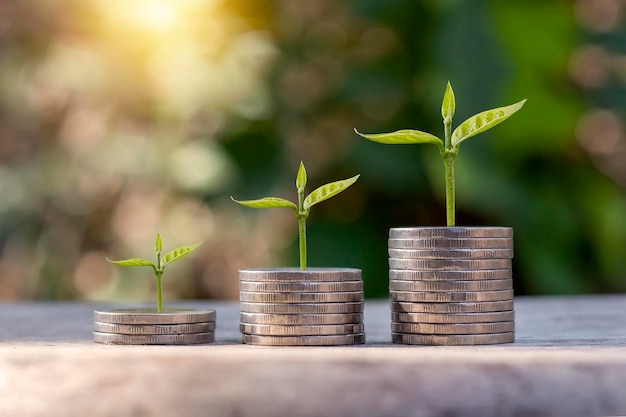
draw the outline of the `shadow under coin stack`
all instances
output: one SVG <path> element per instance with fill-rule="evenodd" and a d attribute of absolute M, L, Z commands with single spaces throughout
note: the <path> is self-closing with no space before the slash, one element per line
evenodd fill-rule
<path fill-rule="evenodd" d="M 475 345 L 509 343 L 515 340 L 512 281 L 513 233 L 512 228 L 494 227 L 427 227 L 423 228 L 390 228 L 389 248 L 390 266 L 389 284 L 392 316 L 392 342 L 403 344 L 442 345 Z"/>
<path fill-rule="evenodd" d="M 310 268 L 304 269 L 248 269 L 239 271 L 240 298 L 241 302 L 240 327 L 243 343 L 257 345 L 280 346 L 324 346 L 361 344 L 365 342 L 363 319 L 363 284 L 360 269 L 338 268 Z"/>
<path fill-rule="evenodd" d="M 121 310 L 94 311 L 94 342 L 108 344 L 143 345 L 178 345 L 212 343 L 215 339 L 216 314 L 215 310 L 205 310 L 201 311 L 166 309 L 161 313 L 156 313 L 154 309 L 131 309 Z"/>

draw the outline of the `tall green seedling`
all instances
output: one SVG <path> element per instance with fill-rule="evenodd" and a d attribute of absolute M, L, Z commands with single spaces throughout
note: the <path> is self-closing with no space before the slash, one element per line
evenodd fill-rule
<path fill-rule="evenodd" d="M 305 270 L 307 263 L 306 232 L 306 221 L 309 216 L 311 207 L 336 195 L 343 191 L 356 182 L 360 175 L 327 184 L 319 187 L 305 197 L 305 188 L 307 184 L 307 173 L 304 165 L 301 161 L 297 174 L 295 184 L 296 186 L 298 199 L 296 204 L 288 200 L 276 197 L 267 197 L 255 200 L 250 200 L 240 201 L 230 197 L 233 201 L 246 207 L 259 208 L 291 208 L 295 213 L 298 224 L 299 234 L 299 243 L 300 269 Z"/>
<path fill-rule="evenodd" d="M 155 244 L 156 264 L 144 258 L 132 258 L 124 260 L 111 260 L 107 258 L 107 261 L 118 265 L 127 266 L 148 266 L 152 268 L 156 279 L 157 291 L 157 312 L 161 313 L 163 311 L 162 298 L 162 277 L 166 266 L 178 260 L 194 251 L 200 246 L 202 242 L 198 242 L 192 245 L 181 247 L 168 252 L 165 256 L 161 257 L 162 247 L 162 240 L 160 234 L 157 234 Z"/>
<path fill-rule="evenodd" d="M 444 129 L 444 141 L 432 134 L 416 130 L 406 129 L 389 133 L 375 134 L 362 134 L 355 129 L 356 133 L 369 140 L 385 144 L 416 144 L 429 143 L 437 146 L 443 159 L 445 175 L 446 214 L 447 226 L 451 227 L 455 225 L 455 181 L 454 162 L 459 152 L 460 144 L 467 139 L 494 127 L 508 118 L 522 108 L 526 100 L 522 100 L 509 106 L 496 108 L 479 113 L 467 119 L 452 132 L 452 121 L 455 111 L 455 96 L 450 83 L 448 81 L 441 106 Z"/>

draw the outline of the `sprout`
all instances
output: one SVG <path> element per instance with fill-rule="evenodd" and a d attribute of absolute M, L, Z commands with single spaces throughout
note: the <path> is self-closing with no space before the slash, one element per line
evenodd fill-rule
<path fill-rule="evenodd" d="M 157 287 L 157 312 L 161 313 L 163 309 L 162 306 L 162 276 L 166 266 L 183 257 L 189 254 L 199 247 L 202 242 L 198 242 L 192 245 L 181 247 L 168 252 L 164 257 L 161 257 L 162 245 L 162 240 L 160 234 L 157 234 L 155 243 L 156 263 L 150 261 L 142 258 L 130 258 L 130 259 L 114 261 L 107 258 L 107 261 L 118 265 L 127 266 L 147 266 L 152 267 L 155 275 Z"/>
<path fill-rule="evenodd" d="M 455 186 L 454 161 L 458 154 L 460 145 L 464 141 L 469 138 L 492 128 L 505 120 L 522 108 L 526 99 L 509 106 L 496 108 L 479 113 L 467 119 L 452 132 L 452 121 L 455 111 L 455 99 L 453 89 L 448 81 L 444 95 L 441 110 L 444 127 L 444 140 L 429 133 L 407 129 L 389 133 L 377 134 L 362 134 L 355 129 L 356 133 L 369 140 L 385 144 L 416 144 L 429 143 L 437 146 L 444 161 L 446 192 L 446 212 L 447 226 L 451 227 L 455 225 Z"/>
<path fill-rule="evenodd" d="M 307 181 L 306 169 L 301 161 L 295 182 L 297 190 L 298 200 L 298 205 L 290 201 L 281 198 L 273 197 L 267 197 L 256 200 L 251 200 L 239 201 L 231 197 L 233 201 L 246 207 L 259 208 L 277 208 L 284 207 L 293 209 L 298 222 L 299 235 L 300 269 L 306 269 L 307 258 L 306 255 L 306 220 L 309 216 L 311 207 L 336 195 L 343 191 L 356 182 L 360 175 L 355 176 L 347 179 L 326 184 L 316 189 L 305 198 L 304 194 Z"/>

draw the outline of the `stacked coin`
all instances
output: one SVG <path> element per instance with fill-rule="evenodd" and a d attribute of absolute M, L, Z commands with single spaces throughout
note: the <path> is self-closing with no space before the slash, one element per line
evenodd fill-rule
<path fill-rule="evenodd" d="M 129 309 L 125 310 L 94 311 L 94 342 L 108 344 L 145 345 L 160 345 L 164 344 L 177 345 L 209 343 L 215 340 L 216 310 L 180 310 L 168 309 L 159 314 L 153 309 Z"/>
<path fill-rule="evenodd" d="M 513 233 L 511 228 L 489 227 L 449 227 L 430 228 L 390 228 L 389 249 L 389 285 L 392 314 L 392 339 L 393 343 L 437 345 L 470 345 L 508 343 L 514 341 L 514 321 L 512 275 Z"/>
<path fill-rule="evenodd" d="M 304 270 L 289 268 L 278 269 L 245 269 L 239 271 L 240 299 L 241 303 L 240 326 L 243 343 L 259 345 L 280 346 L 324 346 L 361 344 L 365 342 L 363 319 L 363 284 L 361 276 L 361 270 L 345 268 L 311 268 Z"/>

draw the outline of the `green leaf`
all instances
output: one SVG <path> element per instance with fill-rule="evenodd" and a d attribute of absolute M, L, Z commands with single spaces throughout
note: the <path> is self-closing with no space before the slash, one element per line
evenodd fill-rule
<path fill-rule="evenodd" d="M 306 170 L 302 161 L 301 161 L 297 175 L 296 182 L 296 188 L 297 188 L 299 192 L 303 192 L 306 186 L 307 182 L 307 175 Z"/>
<path fill-rule="evenodd" d="M 156 266 L 152 262 L 142 258 L 132 258 L 124 260 L 111 260 L 107 258 L 106 259 L 106 260 L 112 263 L 123 266 L 149 266 L 155 268 Z"/>
<path fill-rule="evenodd" d="M 162 240 L 160 234 L 158 233 L 156 237 L 155 246 L 155 250 L 158 254 L 159 253 L 162 251 Z"/>
<path fill-rule="evenodd" d="M 431 143 L 436 145 L 439 147 L 443 147 L 443 142 L 437 137 L 428 133 L 416 130 L 407 129 L 395 131 L 396 132 L 377 134 L 363 134 L 354 129 L 357 134 L 372 141 L 387 144 L 414 144 Z"/>
<path fill-rule="evenodd" d="M 483 132 L 497 125 L 505 120 L 522 108 L 526 100 L 524 100 L 509 106 L 497 108 L 485 111 L 470 117 L 455 129 L 452 135 L 452 145 L 456 147 L 463 141 L 473 136 Z"/>
<path fill-rule="evenodd" d="M 282 207 L 291 208 L 297 212 L 297 206 L 293 203 L 287 200 L 281 198 L 271 197 L 266 197 L 261 199 L 253 200 L 248 200 L 240 201 L 235 199 L 231 197 L 233 201 L 239 204 L 247 207 L 258 208 L 278 208 Z"/>
<path fill-rule="evenodd" d="M 443 119 L 451 121 L 454 115 L 455 111 L 455 98 L 453 90 L 451 86 L 450 82 L 448 82 L 446 88 L 443 99 L 442 104 L 441 113 Z"/>
<path fill-rule="evenodd" d="M 203 242 L 198 242 L 192 245 L 182 247 L 175 249 L 168 253 L 162 258 L 160 268 L 163 269 L 167 265 L 187 255 L 192 252 L 200 246 Z"/>
<path fill-rule="evenodd" d="M 360 174 L 350 178 L 330 183 L 317 188 L 306 197 L 303 204 L 303 208 L 307 211 L 313 206 L 338 194 L 346 189 L 354 183 L 355 183 L 360 176 Z"/>

